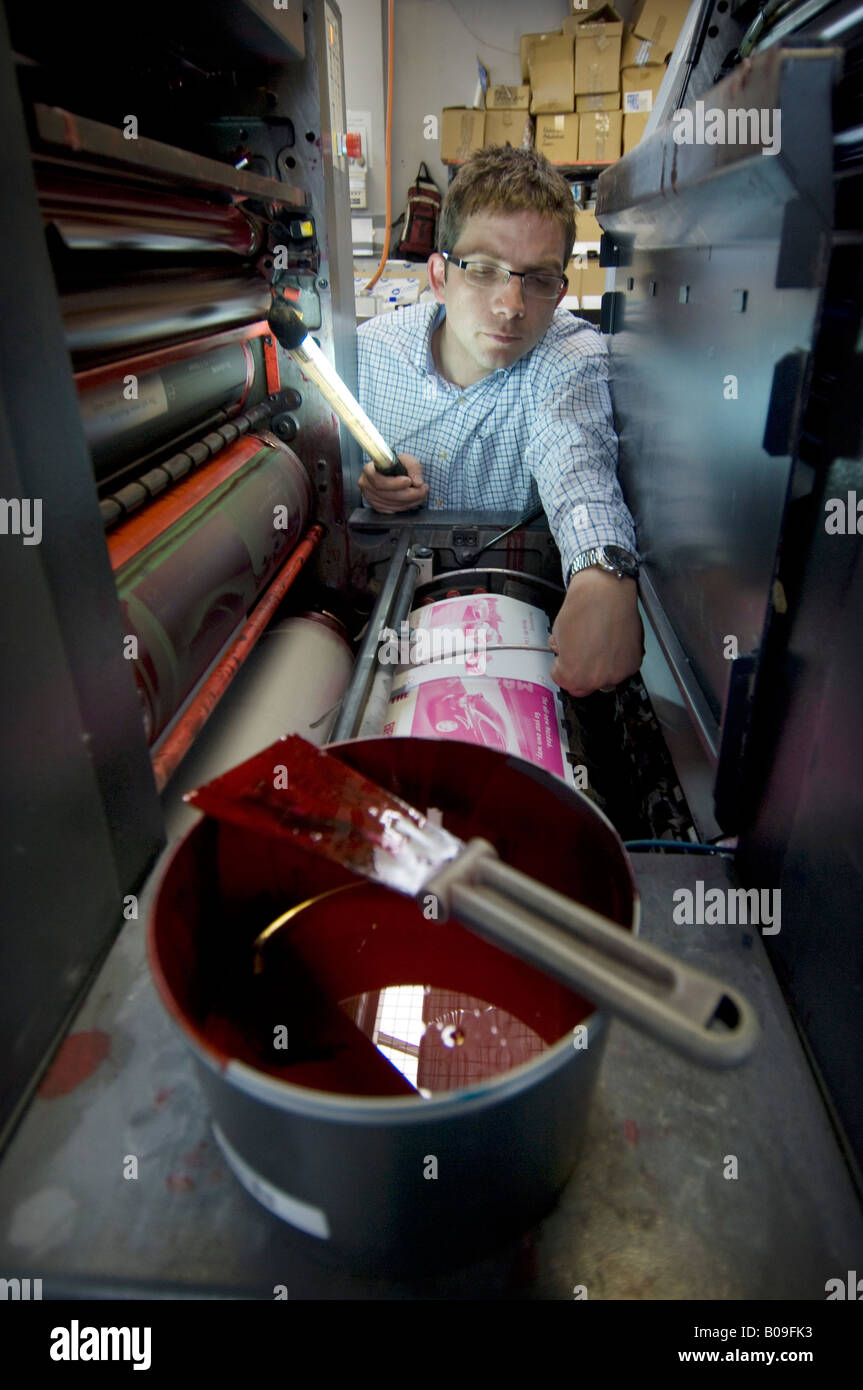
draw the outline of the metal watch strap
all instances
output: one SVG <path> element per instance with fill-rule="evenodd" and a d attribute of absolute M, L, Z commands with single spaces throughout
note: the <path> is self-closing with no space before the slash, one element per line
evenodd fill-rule
<path fill-rule="evenodd" d="M 567 585 L 574 575 L 592 567 L 597 567 L 608 573 L 614 573 L 619 579 L 625 577 L 637 578 L 638 566 L 635 557 L 621 547 L 610 547 L 616 550 L 630 562 L 634 573 L 630 573 L 624 565 L 615 563 L 613 557 L 608 553 L 609 547 L 603 546 L 597 546 L 580 553 L 571 564 L 567 578 Z"/>

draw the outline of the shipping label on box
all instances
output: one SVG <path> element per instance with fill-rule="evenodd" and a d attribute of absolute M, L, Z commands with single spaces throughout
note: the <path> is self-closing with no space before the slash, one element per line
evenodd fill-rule
<path fill-rule="evenodd" d="M 529 63 L 531 94 L 531 114 L 558 113 L 574 112 L 573 71 L 573 39 L 567 36 L 558 36 L 532 49 Z"/>
<path fill-rule="evenodd" d="M 590 95 L 618 89 L 623 22 L 612 6 L 605 4 L 576 26 L 575 37 L 574 88 L 576 94 Z"/>
<path fill-rule="evenodd" d="M 622 126 L 622 111 L 606 112 L 582 113 L 579 118 L 579 162 L 598 163 L 612 161 L 618 158 L 621 152 Z"/>
<path fill-rule="evenodd" d="M 574 113 L 556 113 L 538 116 L 536 120 L 536 148 L 554 165 L 573 165 L 578 162 L 578 136 L 579 116 Z"/>
<path fill-rule="evenodd" d="M 613 92 L 588 95 L 577 95 L 576 100 L 576 110 L 579 112 L 613 110 L 621 110 L 620 90 L 618 86 Z"/>
<path fill-rule="evenodd" d="M 533 123 L 527 110 L 492 110 L 486 112 L 485 127 L 485 145 L 503 146 L 508 144 L 516 148 L 530 148 L 533 143 Z"/>
<path fill-rule="evenodd" d="M 625 68 L 621 72 L 622 108 L 624 114 L 647 114 L 652 110 L 666 72 L 665 64 L 652 64 L 647 66 Z"/>
<path fill-rule="evenodd" d="M 468 108 L 443 108 L 441 122 L 440 157 L 443 162 L 458 162 L 466 160 L 469 155 L 484 145 L 485 111 Z"/>
<path fill-rule="evenodd" d="M 531 96 L 530 86 L 526 84 L 515 86 L 495 85 L 489 87 L 486 99 L 486 110 L 528 110 Z"/>

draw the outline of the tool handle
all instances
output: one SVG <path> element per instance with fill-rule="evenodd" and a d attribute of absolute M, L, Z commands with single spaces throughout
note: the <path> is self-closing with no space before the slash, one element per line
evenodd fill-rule
<path fill-rule="evenodd" d="M 501 862 L 490 844 L 482 854 L 479 840 L 468 842 L 470 882 L 459 876 L 456 863 L 447 866 L 445 888 L 451 913 L 481 935 L 540 968 L 693 1061 L 718 1068 L 737 1065 L 751 1053 L 759 1035 L 757 1019 L 749 1002 L 729 985 L 687 965 L 588 908 L 578 904 Z M 727 1025 L 722 1029 L 710 1028 L 715 1021 Z M 425 891 L 435 891 L 433 880 Z"/>
<path fill-rule="evenodd" d="M 377 473 L 387 477 L 404 476 L 408 475 L 405 467 L 391 448 L 387 446 L 391 459 L 387 459 L 386 454 L 382 458 L 374 454 L 370 454 Z"/>
<path fill-rule="evenodd" d="M 268 325 L 284 349 L 293 355 L 373 461 L 377 472 L 385 476 L 406 475 L 407 471 L 393 450 L 382 437 L 358 402 L 312 339 L 302 319 L 292 306 L 283 299 L 273 298 L 268 317 Z"/>

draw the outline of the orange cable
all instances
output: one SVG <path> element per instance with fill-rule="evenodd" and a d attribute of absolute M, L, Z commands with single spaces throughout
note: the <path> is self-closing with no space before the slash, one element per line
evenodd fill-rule
<path fill-rule="evenodd" d="M 394 72 L 394 0 L 388 0 L 388 71 L 387 94 L 386 149 L 386 228 L 381 257 L 376 271 L 365 287 L 365 292 L 370 291 L 380 278 L 388 258 L 392 226 L 391 221 L 391 189 L 392 143 L 393 80 Z"/>

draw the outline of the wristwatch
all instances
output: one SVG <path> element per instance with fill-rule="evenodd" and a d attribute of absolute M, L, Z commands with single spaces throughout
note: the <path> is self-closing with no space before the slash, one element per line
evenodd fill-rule
<path fill-rule="evenodd" d="M 567 579 L 567 586 L 574 574 L 591 567 L 598 567 L 616 575 L 619 580 L 625 577 L 636 579 L 639 571 L 637 559 L 631 553 L 616 545 L 606 545 L 592 548 L 580 553 L 571 564 Z"/>

